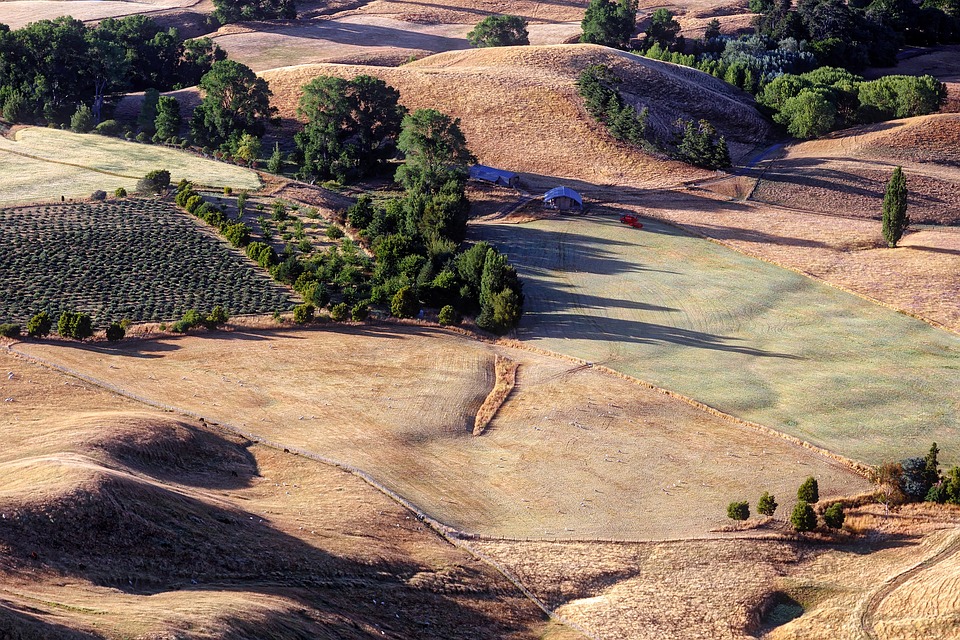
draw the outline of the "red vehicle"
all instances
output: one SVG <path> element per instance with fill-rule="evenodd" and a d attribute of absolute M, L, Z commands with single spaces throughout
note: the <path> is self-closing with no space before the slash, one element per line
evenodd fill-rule
<path fill-rule="evenodd" d="M 629 214 L 624 214 L 620 216 L 620 222 L 628 225 L 632 227 L 640 230 L 643 226 L 637 217 L 637 216 Z"/>

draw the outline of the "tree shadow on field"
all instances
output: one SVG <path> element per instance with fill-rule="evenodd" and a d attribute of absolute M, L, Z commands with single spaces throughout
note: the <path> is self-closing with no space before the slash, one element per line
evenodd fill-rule
<path fill-rule="evenodd" d="M 757 357 L 797 360 L 805 360 L 802 356 L 759 349 L 743 345 L 743 339 L 648 322 L 566 313 L 550 313 L 543 320 L 535 310 L 524 314 L 519 330 L 522 339 L 524 333 L 530 332 L 536 336 L 544 335 L 543 329 L 549 327 L 548 334 L 561 333 L 564 337 L 572 339 L 633 344 L 669 344 L 694 348 L 742 354 Z M 530 325 L 543 324 L 535 332 L 530 330 Z"/>
<path fill-rule="evenodd" d="M 258 33 L 269 33 L 301 39 L 321 40 L 360 47 L 383 47 L 386 43 L 394 47 L 406 49 L 424 49 L 437 52 L 470 48 L 468 41 L 464 39 L 368 24 L 355 23 L 338 20 L 322 20 L 310 23 L 310 27 L 306 28 L 300 23 L 289 24 L 258 23 Z"/>
<path fill-rule="evenodd" d="M 921 245 L 906 245 L 901 248 L 906 248 L 926 252 L 950 255 L 956 255 L 960 256 L 960 250 L 940 247 L 933 247 Z"/>
<path fill-rule="evenodd" d="M 106 636 L 76 630 L 55 622 L 44 620 L 43 617 L 46 612 L 34 607 L 14 602 L 3 597 L 0 601 L 0 637 L 4 640 L 102 640 Z"/>

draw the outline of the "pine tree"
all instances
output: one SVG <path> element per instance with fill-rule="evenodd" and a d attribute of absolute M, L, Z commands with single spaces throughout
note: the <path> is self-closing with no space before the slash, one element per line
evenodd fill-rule
<path fill-rule="evenodd" d="M 817 522 L 816 514 L 810 504 L 802 500 L 796 504 L 791 516 L 791 523 L 796 531 L 801 532 L 813 530 L 816 526 Z"/>
<path fill-rule="evenodd" d="M 907 205 L 907 190 L 905 177 L 901 167 L 897 166 L 887 186 L 882 208 L 882 230 L 883 236 L 890 248 L 896 247 L 910 221 L 906 213 Z"/>
<path fill-rule="evenodd" d="M 799 486 L 797 495 L 799 501 L 809 503 L 815 503 L 819 501 L 818 481 L 813 477 L 809 477 Z"/>

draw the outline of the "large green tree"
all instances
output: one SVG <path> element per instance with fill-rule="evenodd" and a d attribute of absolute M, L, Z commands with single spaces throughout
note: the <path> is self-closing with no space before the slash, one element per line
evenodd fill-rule
<path fill-rule="evenodd" d="M 644 46 L 648 47 L 654 44 L 658 44 L 665 49 L 669 49 L 673 47 L 677 40 L 677 36 L 680 31 L 680 24 L 674 19 L 674 15 L 668 10 L 664 8 L 660 8 L 655 10 L 651 16 L 650 24 L 645 33 Z"/>
<path fill-rule="evenodd" d="M 399 92 L 381 80 L 367 75 L 362 75 L 349 80 L 327 76 L 317 77 L 304 87 L 297 114 L 306 119 L 303 130 L 294 137 L 302 158 L 301 174 L 305 176 L 336 177 L 341 180 L 366 175 L 382 167 L 392 153 L 406 110 L 399 103 Z"/>
<path fill-rule="evenodd" d="M 902 168 L 898 166 L 894 171 L 887 186 L 882 207 L 882 235 L 890 248 L 896 247 L 910 221 L 907 212 L 907 191 L 906 180 Z"/>
<path fill-rule="evenodd" d="M 210 71 L 203 76 L 199 85 L 203 98 L 201 104 L 195 109 L 190 127 L 195 140 L 202 144 L 219 147 L 239 139 L 242 134 L 248 133 L 258 137 L 263 135 L 266 123 L 276 111 L 270 104 L 271 92 L 266 81 L 259 77 L 248 67 L 232 60 L 223 60 L 214 63 Z"/>
<path fill-rule="evenodd" d="M 510 15 L 493 15 L 487 17 L 475 26 L 467 35 L 468 40 L 474 47 L 489 47 L 529 45 L 529 35 L 527 29 L 527 21 L 522 17 Z"/>
<path fill-rule="evenodd" d="M 465 136 L 460 128 L 460 121 L 433 109 L 419 109 L 403 117 L 401 133 L 398 140 L 398 146 L 406 158 L 404 165 L 398 169 L 396 179 L 409 191 L 436 193 L 451 179 L 462 179 L 466 176 L 468 166 L 477 160 L 467 148 Z"/>
<path fill-rule="evenodd" d="M 156 136 L 161 140 L 165 141 L 170 138 L 178 135 L 182 120 L 180 112 L 180 105 L 176 98 L 169 96 L 163 96 L 159 98 L 157 106 L 157 113 L 154 124 L 155 124 Z"/>
<path fill-rule="evenodd" d="M 214 15 L 222 24 L 253 20 L 276 19 L 291 19 L 296 18 L 297 12 L 294 0 L 214 0 Z"/>
<path fill-rule="evenodd" d="M 591 0 L 586 10 L 582 23 L 582 29 L 581 42 L 597 44 L 617 48 L 626 49 L 636 30 L 636 16 L 638 5 L 637 0 Z"/>

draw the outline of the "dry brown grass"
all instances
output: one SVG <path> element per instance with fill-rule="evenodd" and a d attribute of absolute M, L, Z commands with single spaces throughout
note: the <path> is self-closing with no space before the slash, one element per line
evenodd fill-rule
<path fill-rule="evenodd" d="M 299 447 L 360 468 L 443 523 L 468 532 L 498 536 L 562 538 L 658 539 L 700 534 L 723 523 L 731 495 L 748 499 L 765 488 L 778 495 L 789 494 L 806 475 L 818 475 L 825 496 L 861 491 L 865 481 L 832 461 L 781 439 L 714 416 L 672 398 L 610 375 L 525 351 L 495 347 L 445 332 L 408 326 L 367 326 L 303 331 L 217 333 L 194 337 L 136 341 L 114 348 L 66 348 L 42 344 L 24 344 L 18 347 L 127 388 L 131 391 L 235 426 L 290 447 Z M 520 364 L 516 388 L 479 438 L 471 436 L 478 407 L 494 387 L 494 360 L 499 353 Z"/>
<path fill-rule="evenodd" d="M 473 435 L 477 436 L 482 434 L 515 387 L 519 363 L 497 354 L 495 361 L 495 384 L 493 389 L 483 402 L 478 410 L 475 420 L 473 431 Z"/>
<path fill-rule="evenodd" d="M 687 165 L 654 157 L 619 144 L 589 118 L 576 93 L 575 81 L 582 68 L 595 62 L 611 65 L 624 79 L 623 89 L 634 99 L 650 106 L 652 127 L 663 129 L 680 115 L 711 120 L 730 140 L 735 154 L 766 138 L 770 129 L 742 93 L 713 78 L 694 70 L 589 45 L 497 48 L 443 53 L 397 68 L 326 64 L 301 66 L 264 72 L 282 116 L 293 120 L 302 85 L 318 75 L 354 76 L 362 73 L 378 76 L 401 91 L 401 102 L 410 108 L 433 107 L 460 118 L 469 146 L 481 162 L 521 172 L 532 189 L 555 185 L 558 177 L 575 186 L 588 183 L 639 186 L 662 186 L 711 175 Z"/>
<path fill-rule="evenodd" d="M 117 17 L 136 14 L 149 14 L 164 10 L 188 7 L 197 4 L 196 0 L 142 0 L 138 1 L 106 0 L 5 0 L 0 2 L 0 23 L 8 25 L 12 29 L 18 29 L 31 22 L 67 15 L 83 21 L 99 20 L 110 17 Z"/>
<path fill-rule="evenodd" d="M 6 443 L 0 463 L 0 591 L 0 634 L 32 638 L 69 637 L 70 629 L 108 638 L 181 636 L 213 638 L 314 637 L 489 637 L 534 638 L 548 632 L 565 637 L 577 637 L 546 623 L 541 612 L 499 574 L 443 540 L 392 501 L 350 473 L 246 441 L 192 420 L 154 410 L 9 355 L 1 354 L 0 396 L 11 398 L 0 417 Z"/>

